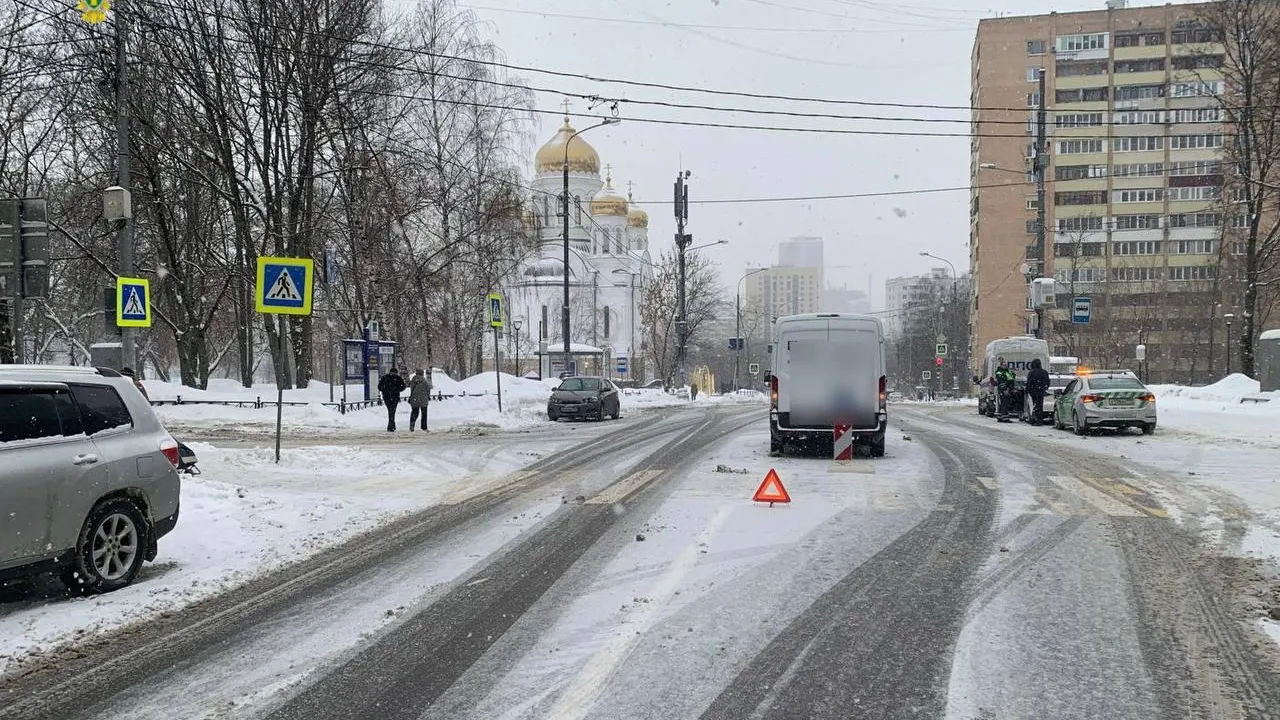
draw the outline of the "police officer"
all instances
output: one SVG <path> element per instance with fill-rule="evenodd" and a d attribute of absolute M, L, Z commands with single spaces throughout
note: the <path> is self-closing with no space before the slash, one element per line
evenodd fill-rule
<path fill-rule="evenodd" d="M 1016 378 L 1015 372 L 1009 368 L 1003 358 L 999 358 L 995 375 L 995 380 L 998 402 L 998 418 L 1002 420 L 1007 419 L 1010 412 L 1010 407 L 1015 388 Z"/>

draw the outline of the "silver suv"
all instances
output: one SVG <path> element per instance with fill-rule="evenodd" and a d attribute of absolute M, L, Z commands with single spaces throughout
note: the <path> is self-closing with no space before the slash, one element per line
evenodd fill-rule
<path fill-rule="evenodd" d="M 102 368 L 0 365 L 0 580 L 58 571 L 70 590 L 85 593 L 108 592 L 131 584 L 144 561 L 155 560 L 158 539 L 176 527 L 179 508 L 178 444 L 167 433 L 134 382 L 113 370 Z"/>

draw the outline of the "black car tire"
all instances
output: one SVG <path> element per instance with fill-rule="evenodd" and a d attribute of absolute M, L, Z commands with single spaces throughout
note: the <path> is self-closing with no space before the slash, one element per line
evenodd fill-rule
<path fill-rule="evenodd" d="M 1155 432 L 1156 426 L 1156 422 L 1144 424 L 1141 429 L 1144 435 L 1151 435 Z"/>
<path fill-rule="evenodd" d="M 874 458 L 884 457 L 886 450 L 886 439 L 884 433 L 879 433 L 873 437 L 868 447 L 870 456 Z"/>
<path fill-rule="evenodd" d="M 133 501 L 123 498 L 111 498 L 101 502 L 91 510 L 77 539 L 72 562 L 63 570 L 62 579 L 70 591 L 81 594 L 96 594 L 110 592 L 130 585 L 143 564 L 148 543 L 149 527 L 143 514 Z M 134 551 L 122 574 L 112 578 L 104 577 L 99 571 L 94 561 L 94 545 L 100 529 L 104 528 L 109 522 L 123 528 L 126 523 L 132 525 Z"/>
<path fill-rule="evenodd" d="M 1078 412 L 1073 411 L 1072 418 L 1072 428 L 1075 434 L 1079 436 L 1086 436 L 1088 429 L 1086 424 L 1081 423 Z"/>

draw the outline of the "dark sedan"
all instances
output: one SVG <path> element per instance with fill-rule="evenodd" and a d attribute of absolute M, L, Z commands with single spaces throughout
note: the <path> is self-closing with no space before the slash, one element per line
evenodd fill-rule
<path fill-rule="evenodd" d="M 617 420 L 620 414 L 620 400 L 618 390 L 608 379 L 591 377 L 573 377 L 564 379 L 553 392 L 549 400 L 547 413 L 550 420 L 554 422 L 562 418 L 575 418 L 600 420 L 607 416 Z"/>

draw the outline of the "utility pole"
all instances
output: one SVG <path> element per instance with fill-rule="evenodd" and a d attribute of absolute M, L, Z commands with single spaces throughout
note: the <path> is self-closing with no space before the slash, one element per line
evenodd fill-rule
<path fill-rule="evenodd" d="M 1047 122 L 1046 73 L 1044 67 L 1038 70 L 1038 84 L 1039 100 L 1037 112 L 1037 127 L 1034 158 L 1035 172 L 1037 187 L 1037 213 L 1036 242 L 1037 264 L 1032 277 L 1039 278 L 1045 277 L 1046 259 L 1046 168 L 1048 161 L 1046 144 Z M 1037 304 L 1035 308 L 1036 320 L 1035 338 L 1044 338 L 1044 309 Z"/>
<path fill-rule="evenodd" d="M 681 386 L 687 385 L 688 379 L 686 363 L 687 321 L 686 294 L 686 250 L 691 243 L 692 237 L 684 232 L 688 214 L 688 190 L 685 181 L 692 173 L 688 171 L 678 172 L 674 187 L 674 213 L 677 224 L 677 231 L 675 237 L 678 250 L 678 273 L 679 277 L 677 331 L 678 338 L 677 353 L 677 366 Z"/>

